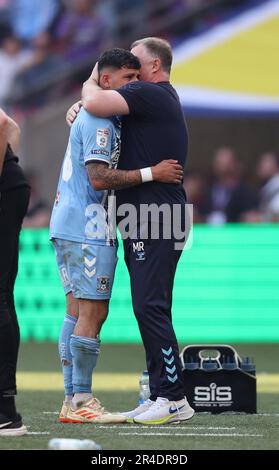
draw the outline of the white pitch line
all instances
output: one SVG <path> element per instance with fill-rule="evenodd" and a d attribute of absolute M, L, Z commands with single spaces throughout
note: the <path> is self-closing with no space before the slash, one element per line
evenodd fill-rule
<path fill-rule="evenodd" d="M 151 436 L 163 436 L 167 437 L 178 436 L 184 437 L 191 436 L 222 437 L 263 437 L 263 434 L 253 434 L 227 433 L 176 433 L 172 434 L 168 433 L 143 433 L 139 432 L 121 433 L 121 432 L 117 434 L 122 436 L 126 435 Z"/>
<path fill-rule="evenodd" d="M 233 430 L 237 428 L 234 426 L 227 427 L 217 426 L 203 426 L 173 425 L 169 426 L 165 425 L 158 425 L 156 426 L 148 426 L 148 429 L 168 429 L 177 430 L 181 429 L 185 430 L 187 426 L 187 429 L 197 430 L 201 429 L 212 430 Z M 126 428 L 131 429 L 131 426 L 135 426 L 139 429 L 147 429 L 147 425 L 136 425 L 136 423 L 131 423 L 128 425 L 120 424 L 121 428 L 122 429 Z M 117 425 L 110 426 L 108 425 L 97 425 L 95 426 L 99 429 L 110 429 L 115 430 Z M 59 414 L 59 411 L 55 412 L 49 411 L 44 411 L 43 414 Z M 94 425 L 94 423 L 91 424 Z"/>
<path fill-rule="evenodd" d="M 183 425 L 185 426 L 175 425 L 170 426 L 164 425 L 151 426 L 143 425 L 136 425 L 136 423 L 132 423 L 129 425 L 125 425 L 119 424 L 119 429 L 136 429 L 134 428 L 141 429 L 149 429 L 170 430 L 190 430 L 188 429 L 195 430 L 200 430 L 204 429 L 209 430 L 233 430 L 237 428 L 235 427 L 224 427 L 202 426 L 193 426 Z M 113 425 L 115 426 L 96 425 L 97 430 L 98 429 L 110 429 L 115 430 L 117 426 Z"/>
<path fill-rule="evenodd" d="M 59 414 L 59 411 L 43 411 L 43 414 Z"/>
<path fill-rule="evenodd" d="M 29 432 L 28 430 L 27 435 L 48 435 L 51 433 L 49 432 Z"/>

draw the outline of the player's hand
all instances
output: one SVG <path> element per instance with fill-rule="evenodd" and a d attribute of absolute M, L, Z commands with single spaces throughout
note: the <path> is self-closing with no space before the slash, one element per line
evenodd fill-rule
<path fill-rule="evenodd" d="M 162 182 L 163 183 L 167 183 L 178 184 L 182 182 L 183 178 L 183 167 L 179 164 L 177 160 L 168 159 L 170 160 L 164 160 L 159 163 L 151 168 L 154 181 Z"/>
<path fill-rule="evenodd" d="M 79 101 L 75 103 L 68 109 L 66 116 L 66 121 L 70 128 L 76 118 L 78 113 L 79 112 L 83 102 Z"/>

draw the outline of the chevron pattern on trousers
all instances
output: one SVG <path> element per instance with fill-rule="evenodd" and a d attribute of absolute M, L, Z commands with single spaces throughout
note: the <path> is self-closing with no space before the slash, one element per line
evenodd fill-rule
<path fill-rule="evenodd" d="M 164 361 L 167 365 L 165 366 L 167 375 L 167 379 L 172 383 L 174 383 L 178 378 L 176 371 L 176 367 L 174 364 L 172 368 L 168 367 L 169 366 L 174 362 L 174 359 L 173 350 L 171 346 L 169 349 L 160 348 L 164 356 Z"/>
<path fill-rule="evenodd" d="M 174 362 L 174 356 L 172 356 L 171 359 L 168 359 L 164 357 L 165 364 L 166 362 L 167 364 L 170 365 Z"/>

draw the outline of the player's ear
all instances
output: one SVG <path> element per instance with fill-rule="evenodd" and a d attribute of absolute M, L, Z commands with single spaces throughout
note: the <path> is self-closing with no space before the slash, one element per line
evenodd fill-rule
<path fill-rule="evenodd" d="M 100 75 L 100 84 L 101 88 L 106 89 L 110 89 L 110 77 L 108 73 L 104 73 Z"/>

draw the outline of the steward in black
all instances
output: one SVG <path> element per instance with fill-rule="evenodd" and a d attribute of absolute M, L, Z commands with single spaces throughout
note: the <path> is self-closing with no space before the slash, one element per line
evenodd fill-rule
<path fill-rule="evenodd" d="M 0 177 L 0 193 L 12 189 L 23 186 L 29 187 L 28 183 L 24 174 L 21 168 L 18 163 L 18 158 L 13 152 L 9 144 L 8 144 L 6 152 L 3 166 L 2 173 Z"/>
<path fill-rule="evenodd" d="M 30 194 L 30 188 L 22 170 L 18 163 L 18 159 L 14 154 L 9 144 L 6 149 L 0 181 L 0 434 L 7 435 L 21 435 L 27 432 L 15 407 L 16 383 L 16 372 L 20 335 L 14 300 L 14 286 L 18 269 L 19 243 L 19 236 L 23 219 L 27 211 Z"/>

